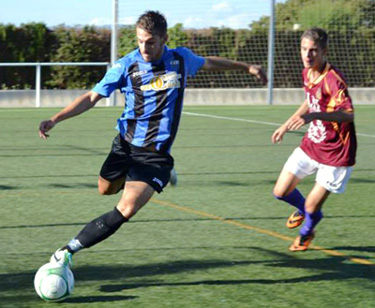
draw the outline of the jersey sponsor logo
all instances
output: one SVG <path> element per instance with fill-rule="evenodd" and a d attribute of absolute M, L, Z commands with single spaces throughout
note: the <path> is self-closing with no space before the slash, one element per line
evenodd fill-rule
<path fill-rule="evenodd" d="M 163 182 L 159 179 L 155 177 L 151 180 L 157 183 L 160 187 L 163 187 Z"/>
<path fill-rule="evenodd" d="M 312 142 L 316 143 L 320 143 L 326 139 L 326 129 L 321 120 L 315 120 L 311 122 L 308 129 L 307 136 Z M 310 112 L 320 112 L 321 110 L 319 102 L 319 99 L 316 98 L 308 92 L 307 93 L 307 98 Z M 321 91 L 320 94 L 321 96 Z"/>
<path fill-rule="evenodd" d="M 149 84 L 143 85 L 139 88 L 143 91 L 150 91 L 148 90 L 160 91 L 172 88 L 180 88 L 180 84 L 181 74 L 177 74 L 177 73 L 173 71 L 163 75 L 153 77 L 151 80 Z"/>
<path fill-rule="evenodd" d="M 170 65 L 175 66 L 179 66 L 180 62 L 179 60 L 172 60 L 170 63 Z"/>
<path fill-rule="evenodd" d="M 143 71 L 134 72 L 132 75 L 133 78 L 139 76 L 146 74 L 148 72 L 145 70 L 141 70 Z"/>

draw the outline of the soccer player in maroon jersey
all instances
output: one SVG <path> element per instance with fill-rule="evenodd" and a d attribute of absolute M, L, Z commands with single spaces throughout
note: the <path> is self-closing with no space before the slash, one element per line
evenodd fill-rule
<path fill-rule="evenodd" d="M 301 40 L 301 57 L 304 67 L 302 74 L 306 99 L 295 113 L 281 126 L 272 134 L 272 143 L 280 143 L 287 131 L 299 129 L 303 125 L 310 123 L 308 130 L 304 136 L 299 147 L 295 149 L 285 164 L 280 174 L 273 191 L 276 198 L 284 201 L 297 208 L 287 221 L 287 228 L 295 228 L 304 223 L 300 230 L 299 235 L 288 249 L 292 251 L 302 251 L 306 250 L 314 237 L 314 229 L 323 217 L 321 209 L 330 193 L 343 193 L 352 171 L 352 167 L 355 163 L 356 150 L 357 146 L 355 132 L 353 106 L 343 74 L 326 60 L 328 45 L 328 34 L 321 28 L 311 28 L 303 33 Z M 316 183 L 305 199 L 295 186 L 305 177 L 316 172 Z"/>

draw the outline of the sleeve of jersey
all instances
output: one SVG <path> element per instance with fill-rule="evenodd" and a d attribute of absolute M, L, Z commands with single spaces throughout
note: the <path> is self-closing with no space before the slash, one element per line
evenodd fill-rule
<path fill-rule="evenodd" d="M 120 87 L 121 83 L 123 79 L 125 69 L 126 69 L 124 64 L 120 62 L 116 62 L 107 72 L 101 81 L 96 84 L 92 91 L 93 91 L 103 96 L 108 97 L 110 96 L 113 91 Z"/>
<path fill-rule="evenodd" d="M 353 109 L 352 101 L 350 96 L 349 95 L 346 83 L 340 78 L 334 78 L 329 81 L 329 86 L 331 94 L 331 99 L 328 105 L 328 109 L 332 111 L 343 110 L 352 111 Z"/>
<path fill-rule="evenodd" d="M 180 52 L 186 62 L 185 66 L 187 71 L 187 75 L 190 76 L 195 76 L 198 70 L 204 65 L 205 61 L 204 57 L 199 56 L 193 53 L 190 49 L 184 47 L 179 49 Z"/>

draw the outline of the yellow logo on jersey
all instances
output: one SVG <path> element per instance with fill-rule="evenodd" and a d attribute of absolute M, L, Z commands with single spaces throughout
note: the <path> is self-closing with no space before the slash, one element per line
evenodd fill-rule
<path fill-rule="evenodd" d="M 177 74 L 177 73 L 173 71 L 163 75 L 153 77 L 150 82 L 150 83 L 146 85 L 143 85 L 139 88 L 143 91 L 150 91 L 148 90 L 160 91 L 171 88 L 180 88 L 180 83 L 179 79 L 181 78 L 181 74 Z"/>

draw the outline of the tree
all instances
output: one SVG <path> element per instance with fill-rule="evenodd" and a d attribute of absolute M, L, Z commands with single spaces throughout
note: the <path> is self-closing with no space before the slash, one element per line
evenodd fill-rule
<path fill-rule="evenodd" d="M 339 30 L 343 32 L 350 30 L 356 29 L 362 26 L 369 28 L 374 26 L 374 20 L 375 0 L 289 0 L 283 3 L 277 3 L 275 12 L 276 18 L 276 28 L 279 30 L 293 30 L 295 24 L 300 25 L 301 29 L 306 29 L 314 26 L 318 26 L 327 30 Z M 254 22 L 250 25 L 251 29 L 257 31 L 269 28 L 269 16 L 264 16 L 259 20 Z"/>
<path fill-rule="evenodd" d="M 0 24 L 0 62 L 46 62 L 50 61 L 50 55 L 54 52 L 56 45 L 56 38 L 51 30 L 47 28 L 45 24 L 41 23 L 28 23 L 17 27 L 11 24 L 5 25 Z M 35 67 L 0 67 L 0 82 L 1 88 L 30 88 L 35 86 Z"/>
<path fill-rule="evenodd" d="M 118 56 L 121 57 L 137 48 L 137 42 L 135 26 L 124 26 L 120 28 L 119 35 L 119 39 Z"/>
<path fill-rule="evenodd" d="M 168 29 L 168 38 L 169 36 L 168 43 L 167 43 L 170 48 L 175 48 L 181 46 L 186 46 L 186 45 L 188 41 L 189 40 L 188 35 L 183 29 L 183 25 L 181 23 L 177 23 L 176 25 Z"/>
<path fill-rule="evenodd" d="M 55 29 L 55 33 L 59 41 L 59 45 L 55 54 L 53 55 L 51 60 L 55 62 L 108 62 L 110 51 L 110 31 L 105 29 L 100 29 L 90 26 L 86 26 L 81 29 L 68 28 L 61 26 Z M 91 88 L 104 74 L 107 68 L 103 67 L 76 66 L 56 66 L 52 68 L 51 80 L 45 84 L 50 87 L 63 89 L 68 88 L 82 89 Z"/>

